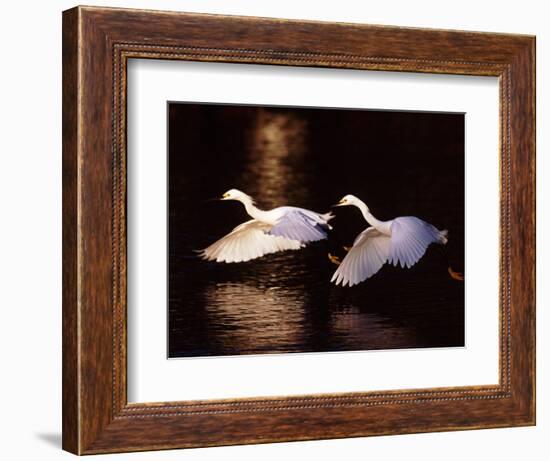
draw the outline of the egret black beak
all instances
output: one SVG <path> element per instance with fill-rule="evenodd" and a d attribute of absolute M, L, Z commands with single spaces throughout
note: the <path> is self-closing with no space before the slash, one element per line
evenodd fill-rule
<path fill-rule="evenodd" d="M 332 205 L 332 207 L 335 207 L 342 206 L 346 205 L 346 202 L 342 200 L 341 200 L 337 203 Z"/>

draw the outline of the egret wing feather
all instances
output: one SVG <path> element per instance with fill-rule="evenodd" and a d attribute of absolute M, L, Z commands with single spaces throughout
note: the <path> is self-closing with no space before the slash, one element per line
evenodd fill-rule
<path fill-rule="evenodd" d="M 418 218 L 410 216 L 395 218 L 391 225 L 391 242 L 388 259 L 388 262 L 395 266 L 400 265 L 409 268 L 418 262 L 422 257 L 431 243 L 446 243 L 446 231 L 440 231 L 432 225 Z"/>
<path fill-rule="evenodd" d="M 349 285 L 350 287 L 359 283 L 372 276 L 380 270 L 387 260 L 390 247 L 390 237 L 380 232 L 373 227 L 369 227 L 358 235 L 353 246 L 336 270 L 331 281 L 344 286 Z"/>
<path fill-rule="evenodd" d="M 231 263 L 248 261 L 268 254 L 286 250 L 296 250 L 302 248 L 303 244 L 299 241 L 269 234 L 271 225 L 255 220 L 250 220 L 234 228 L 231 232 L 209 246 L 199 252 L 201 257 L 206 260 L 220 262 Z"/>
<path fill-rule="evenodd" d="M 270 235 L 282 237 L 293 240 L 297 240 L 303 242 L 309 242 L 322 240 L 327 238 L 327 231 L 329 227 L 328 223 L 321 218 L 321 215 L 315 215 L 311 212 L 307 213 L 299 209 L 291 209 L 285 213 L 269 231 Z"/>

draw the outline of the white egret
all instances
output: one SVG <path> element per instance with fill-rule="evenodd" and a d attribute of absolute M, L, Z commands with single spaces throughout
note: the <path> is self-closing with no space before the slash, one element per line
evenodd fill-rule
<path fill-rule="evenodd" d="M 380 221 L 373 216 L 365 203 L 353 195 L 345 195 L 336 206 L 356 206 L 361 212 L 364 218 L 370 226 L 357 236 L 351 248 L 341 262 L 335 257 L 329 254 L 329 259 L 339 265 L 331 280 L 337 284 L 353 286 L 367 279 L 377 273 L 386 262 L 394 265 L 409 268 L 420 260 L 431 243 L 435 243 L 443 245 L 447 243 L 448 230 L 439 230 L 432 225 L 416 217 L 410 216 L 399 217 L 388 221 Z M 463 280 L 462 275 L 447 267 L 452 279 Z"/>
<path fill-rule="evenodd" d="M 226 263 L 245 262 L 268 254 L 286 250 L 297 250 L 304 247 L 306 243 L 321 240 L 327 238 L 327 232 L 331 227 L 327 222 L 333 217 L 332 213 L 321 214 L 306 209 L 288 206 L 284 206 L 265 211 L 257 208 L 252 198 L 243 192 L 236 189 L 232 189 L 223 194 L 221 200 L 235 200 L 240 202 L 244 205 L 247 212 L 253 219 L 243 223 L 236 227 L 229 233 L 200 252 L 201 257 L 206 260 Z"/>

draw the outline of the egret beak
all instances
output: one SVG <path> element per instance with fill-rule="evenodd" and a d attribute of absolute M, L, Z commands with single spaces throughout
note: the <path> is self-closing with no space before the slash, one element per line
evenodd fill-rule
<path fill-rule="evenodd" d="M 218 200 L 225 200 L 229 198 L 231 196 L 227 193 L 224 193 L 222 197 Z"/>
<path fill-rule="evenodd" d="M 335 207 L 344 206 L 348 203 L 342 199 L 343 200 L 341 200 L 337 203 L 332 205 L 331 207 Z"/>

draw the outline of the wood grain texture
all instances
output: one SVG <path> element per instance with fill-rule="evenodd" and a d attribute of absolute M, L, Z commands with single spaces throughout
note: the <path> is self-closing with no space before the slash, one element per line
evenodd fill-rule
<path fill-rule="evenodd" d="M 62 255 L 63 262 L 62 279 L 63 290 L 62 299 L 62 385 L 63 417 L 62 428 L 63 448 L 74 453 L 79 451 L 79 413 L 78 409 L 79 389 L 78 372 L 79 368 L 78 355 L 78 281 L 77 217 L 78 213 L 77 193 L 78 171 L 77 166 L 78 108 L 78 10 L 72 10 L 65 14 L 63 19 L 62 72 L 63 88 L 62 92 L 63 104 L 62 127 L 62 168 L 63 196 L 62 211 L 63 217 L 62 236 L 63 240 Z"/>
<path fill-rule="evenodd" d="M 63 14 L 63 448 L 80 454 L 358 436 L 528 425 L 535 422 L 535 228 L 534 37 L 525 36 L 343 24 L 85 7 L 78 7 Z M 126 62 L 133 58 L 210 61 L 498 76 L 500 80 L 501 238 L 500 327 L 499 385 L 402 391 L 205 401 L 128 404 L 126 394 Z"/>

